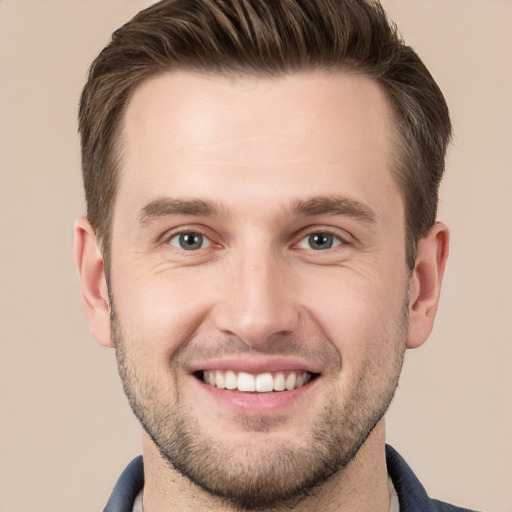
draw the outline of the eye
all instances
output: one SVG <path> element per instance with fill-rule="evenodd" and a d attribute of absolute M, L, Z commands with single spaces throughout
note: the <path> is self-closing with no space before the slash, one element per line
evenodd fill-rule
<path fill-rule="evenodd" d="M 178 248 L 188 251 L 193 251 L 204 248 L 210 246 L 210 241 L 203 235 L 199 233 L 193 232 L 186 232 L 184 233 L 179 233 L 175 235 L 170 238 L 168 243 L 172 246 Z"/>
<path fill-rule="evenodd" d="M 312 233 L 305 237 L 299 242 L 298 247 L 302 249 L 306 249 L 318 251 L 330 249 L 331 248 L 339 245 L 343 242 L 339 238 L 329 233 L 325 232 L 316 232 Z"/>

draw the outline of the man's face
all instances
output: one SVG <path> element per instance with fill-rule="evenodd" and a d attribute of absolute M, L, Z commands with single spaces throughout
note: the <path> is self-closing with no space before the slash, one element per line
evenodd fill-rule
<path fill-rule="evenodd" d="M 371 80 L 340 73 L 305 73 L 276 78 L 227 78 L 176 72 L 150 79 L 137 89 L 127 109 L 122 137 L 124 149 L 112 227 L 111 288 L 115 337 L 121 376 L 132 406 L 157 448 L 174 467 L 210 492 L 256 508 L 296 496 L 345 467 L 383 415 L 396 387 L 407 337 L 408 274 L 405 262 L 403 201 L 392 175 L 393 157 L 391 112 L 382 91 Z"/>

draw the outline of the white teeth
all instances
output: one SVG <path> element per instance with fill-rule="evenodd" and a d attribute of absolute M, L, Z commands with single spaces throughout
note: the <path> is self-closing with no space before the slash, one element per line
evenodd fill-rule
<path fill-rule="evenodd" d="M 237 388 L 238 383 L 236 374 L 232 371 L 230 370 L 226 372 L 225 373 L 225 379 L 224 384 L 226 389 L 232 390 Z"/>
<path fill-rule="evenodd" d="M 291 372 L 289 375 L 286 379 L 285 384 L 285 386 L 287 390 L 291 390 L 295 389 L 296 382 L 297 378 L 295 373 Z"/>
<path fill-rule="evenodd" d="M 273 376 L 269 373 L 263 373 L 265 374 L 260 374 L 256 376 L 255 385 L 256 391 L 261 392 L 269 392 L 273 391 Z"/>
<path fill-rule="evenodd" d="M 238 376 L 238 390 L 242 392 L 252 392 L 256 390 L 255 383 L 255 379 L 253 375 L 244 372 L 240 372 Z"/>
<path fill-rule="evenodd" d="M 286 389 L 285 380 L 284 374 L 280 372 L 274 378 L 274 382 L 273 387 L 274 391 L 283 391 Z"/>
<path fill-rule="evenodd" d="M 278 392 L 286 390 L 290 391 L 298 388 L 308 383 L 311 379 L 311 374 L 303 371 L 299 372 L 290 372 L 286 377 L 282 371 L 275 374 L 268 372 L 260 374 L 254 375 L 244 372 L 239 372 L 238 375 L 232 370 L 223 371 L 221 370 L 203 371 L 203 381 L 207 384 L 214 386 L 220 389 L 237 390 L 241 392 L 256 392 L 265 393 L 274 391 Z"/>
<path fill-rule="evenodd" d="M 215 373 L 216 384 L 215 382 L 216 387 L 223 389 L 225 386 L 225 379 L 223 374 L 221 371 L 217 370 Z"/>

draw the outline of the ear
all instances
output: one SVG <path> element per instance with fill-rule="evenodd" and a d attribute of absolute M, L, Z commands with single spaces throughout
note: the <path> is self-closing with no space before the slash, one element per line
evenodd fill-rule
<path fill-rule="evenodd" d="M 94 230 L 86 218 L 80 218 L 75 222 L 74 231 L 74 256 L 80 282 L 82 303 L 85 310 L 93 337 L 101 346 L 114 347 L 110 324 L 110 308 L 104 262 Z"/>
<path fill-rule="evenodd" d="M 407 348 L 416 348 L 423 344 L 431 333 L 439 300 L 443 276 L 449 250 L 449 232 L 447 226 L 440 222 L 436 222 L 429 231 L 428 235 L 419 241 L 415 266 L 410 284 L 409 317 L 409 324 Z"/>

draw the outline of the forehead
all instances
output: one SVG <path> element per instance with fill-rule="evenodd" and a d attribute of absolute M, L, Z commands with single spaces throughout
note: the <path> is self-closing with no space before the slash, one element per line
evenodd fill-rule
<path fill-rule="evenodd" d="M 255 201 L 274 203 L 286 198 L 301 199 L 306 195 L 319 195 L 334 192 L 385 205 L 386 197 L 396 201 L 397 190 L 391 171 L 393 160 L 392 142 L 394 129 L 390 106 L 379 86 L 368 78 L 340 72 L 305 72 L 269 78 L 220 76 L 177 71 L 149 79 L 137 88 L 126 110 L 122 133 L 123 154 L 118 199 L 126 199 L 132 208 L 140 208 L 141 204 L 163 195 L 214 198 L 255 205 Z"/>

